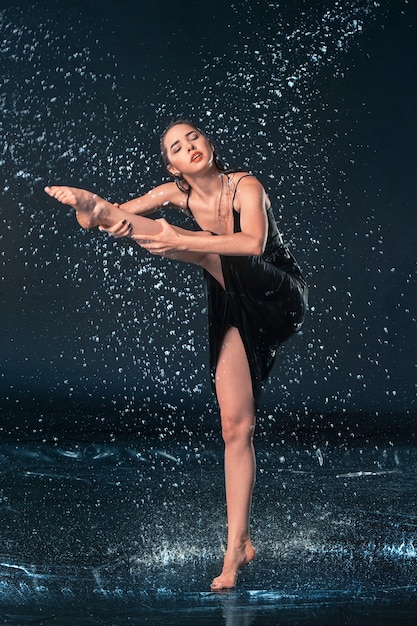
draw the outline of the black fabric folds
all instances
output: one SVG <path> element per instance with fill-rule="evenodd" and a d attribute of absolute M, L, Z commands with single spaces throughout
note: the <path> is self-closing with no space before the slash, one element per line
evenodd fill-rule
<path fill-rule="evenodd" d="M 221 260 L 226 289 L 224 290 L 212 276 L 205 272 L 208 302 L 208 316 L 211 376 L 213 387 L 215 382 L 215 372 L 220 350 L 225 332 L 231 325 L 238 328 L 244 344 L 249 363 L 255 400 L 259 398 L 263 383 L 268 376 L 274 363 L 277 348 L 301 328 L 307 308 L 308 288 L 295 258 L 283 244 L 271 208 L 267 211 L 268 221 L 268 234 L 266 248 L 262 256 L 221 256 Z M 240 215 L 234 210 L 234 232 L 240 232 Z"/>

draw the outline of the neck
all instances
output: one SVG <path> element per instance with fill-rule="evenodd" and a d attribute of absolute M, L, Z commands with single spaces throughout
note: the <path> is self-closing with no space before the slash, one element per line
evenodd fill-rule
<path fill-rule="evenodd" d="M 222 178 L 223 172 L 221 172 L 215 167 L 210 170 L 210 171 L 200 175 L 190 176 L 185 176 L 184 178 L 194 192 L 202 198 L 207 198 L 219 193 L 222 185 Z"/>

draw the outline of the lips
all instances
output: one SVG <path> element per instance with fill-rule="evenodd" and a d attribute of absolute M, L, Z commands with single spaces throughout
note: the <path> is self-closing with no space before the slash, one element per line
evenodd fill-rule
<path fill-rule="evenodd" d="M 196 152 L 193 153 L 191 157 L 191 162 L 199 162 L 203 156 L 202 153 L 196 151 Z"/>

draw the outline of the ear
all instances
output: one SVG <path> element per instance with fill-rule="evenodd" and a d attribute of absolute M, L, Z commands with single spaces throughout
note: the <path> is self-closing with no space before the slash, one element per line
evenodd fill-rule
<path fill-rule="evenodd" d="M 179 177 L 177 176 L 181 176 L 181 172 L 178 169 L 174 167 L 170 164 L 167 165 L 167 170 L 174 176 Z"/>

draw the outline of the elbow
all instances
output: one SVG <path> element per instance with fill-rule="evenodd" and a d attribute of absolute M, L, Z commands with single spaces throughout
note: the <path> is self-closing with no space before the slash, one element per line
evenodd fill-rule
<path fill-rule="evenodd" d="M 264 253 L 266 245 L 266 241 L 264 240 L 257 239 L 253 241 L 253 250 L 252 255 L 255 256 L 260 256 Z"/>

